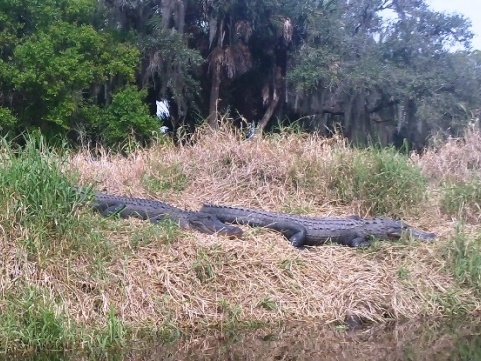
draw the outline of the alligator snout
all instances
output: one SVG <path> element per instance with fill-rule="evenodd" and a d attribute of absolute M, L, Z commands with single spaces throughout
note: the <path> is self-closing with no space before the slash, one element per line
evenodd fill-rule
<path fill-rule="evenodd" d="M 431 241 L 436 239 L 438 234 L 434 233 L 426 232 L 410 227 L 406 227 L 404 228 L 393 228 L 389 229 L 386 233 L 389 238 L 399 238 L 406 234 L 411 238 L 418 239 L 425 241 Z"/>
<path fill-rule="evenodd" d="M 417 238 L 426 241 L 431 241 L 436 239 L 437 238 L 437 234 L 435 233 L 424 232 L 419 230 L 412 229 L 408 229 L 407 232 L 412 238 Z"/>
<path fill-rule="evenodd" d="M 210 214 L 204 213 L 197 213 L 195 218 L 190 220 L 191 227 L 197 230 L 202 233 L 211 234 L 215 234 L 215 233 L 232 237 L 241 237 L 243 233 L 242 229 L 238 227 L 226 224 L 222 222 L 216 217 Z"/>

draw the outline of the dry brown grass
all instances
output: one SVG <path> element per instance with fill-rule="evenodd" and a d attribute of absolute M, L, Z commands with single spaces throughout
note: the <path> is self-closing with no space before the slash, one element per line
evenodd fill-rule
<path fill-rule="evenodd" d="M 448 180 L 461 181 L 469 180 L 475 174 L 479 174 L 481 167 L 481 132 L 471 130 L 467 130 L 462 138 L 450 138 L 446 141 L 440 142 L 433 147 L 427 149 L 421 157 L 413 156 L 421 167 L 425 175 L 435 182 L 440 182 Z"/>
<path fill-rule="evenodd" d="M 104 237 L 111 242 L 112 259 L 100 269 L 94 269 L 87 258 L 79 256 L 67 261 L 53 260 L 38 268 L 34 262 L 24 259 L 22 272 L 25 283 L 51 290 L 51 299 L 61 297 L 64 310 L 81 324 L 98 325 L 104 323 L 109 308 L 113 306 L 120 318 L 133 328 L 160 327 L 168 323 L 179 327 L 194 328 L 251 321 L 272 322 L 291 320 L 316 320 L 331 324 L 342 321 L 347 313 L 356 314 L 367 320 L 382 322 L 391 319 L 411 319 L 429 316 L 441 316 L 460 311 L 477 312 L 481 305 L 471 290 L 460 288 L 451 275 L 442 255 L 447 235 L 453 231 L 453 223 L 442 219 L 437 208 L 428 204 L 422 217 L 408 220 L 414 225 L 440 233 L 441 239 L 435 244 L 407 243 L 383 243 L 367 251 L 327 245 L 302 252 L 292 248 L 281 235 L 269 231 L 246 228 L 243 239 L 232 239 L 182 231 L 174 242 L 168 244 L 160 233 L 143 233 L 146 227 L 155 227 L 140 221 L 107 221 L 111 226 L 103 230 Z M 68 168 L 79 173 L 82 184 L 96 183 L 95 189 L 122 195 L 154 197 L 182 207 L 197 209 L 206 201 L 283 211 L 287 210 L 319 215 L 347 215 L 359 213 L 356 204 L 340 207 L 332 198 L 333 191 L 328 187 L 330 174 L 326 172 L 335 152 L 351 152 L 343 140 L 294 135 L 248 141 L 238 140 L 235 134 L 225 131 L 215 135 L 201 134 L 194 145 L 181 147 L 161 145 L 148 150 L 139 150 L 127 157 L 105 154 L 95 159 L 85 152 L 72 155 Z M 152 178 L 161 177 L 166 165 L 173 165 L 188 182 L 180 189 L 153 193 L 143 180 L 146 175 Z M 436 158 L 436 154 L 457 156 L 442 148 L 436 152 L 430 151 L 422 158 L 412 158 L 430 175 L 437 177 L 456 163 Z M 302 184 L 308 172 L 315 172 L 316 184 Z M 19 258 L 6 244 L 3 257 Z M 145 242 L 136 247 L 131 246 L 134 237 L 143 237 Z M 10 277 L 1 279 L 5 288 L 14 286 Z M 168 176 L 176 182 L 176 174 Z"/>

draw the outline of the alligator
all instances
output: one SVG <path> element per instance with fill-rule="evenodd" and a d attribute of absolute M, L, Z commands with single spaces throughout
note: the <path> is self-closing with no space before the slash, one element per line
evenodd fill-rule
<path fill-rule="evenodd" d="M 215 215 L 218 219 L 224 222 L 248 225 L 254 227 L 262 227 L 275 230 L 283 234 L 290 241 L 293 246 L 298 248 L 308 245 L 320 245 L 325 243 L 330 240 L 345 245 L 353 247 L 368 246 L 369 242 L 367 234 L 362 227 L 362 224 L 356 219 L 324 218 L 321 220 L 312 218 L 296 216 L 253 209 L 214 205 L 212 204 L 204 204 L 200 211 Z"/>
<path fill-rule="evenodd" d="M 307 245 L 312 246 L 322 245 L 329 241 L 353 247 L 369 246 L 371 237 L 382 239 L 397 239 L 406 233 L 412 237 L 427 241 L 435 239 L 437 234 L 424 232 L 416 229 L 401 221 L 382 217 L 365 219 L 357 216 L 350 216 L 346 218 L 326 217 L 316 218 L 245 208 L 208 204 L 204 204 L 200 211 L 216 216 L 222 222 L 247 225 L 255 227 L 262 227 L 275 230 L 283 234 L 291 243 L 295 247 L 300 248 Z"/>
<path fill-rule="evenodd" d="M 351 219 L 361 222 L 366 232 L 371 236 L 378 239 L 389 240 L 396 240 L 405 235 L 413 239 L 417 239 L 423 241 L 431 241 L 437 239 L 437 233 L 427 232 L 415 228 L 403 221 L 385 217 L 363 218 L 353 215 L 346 218 Z"/>
<path fill-rule="evenodd" d="M 178 223 L 179 226 L 184 229 L 193 229 L 206 234 L 219 234 L 236 237 L 240 237 L 243 232 L 240 228 L 222 223 L 216 216 L 208 213 L 191 211 L 181 209 L 160 201 L 147 199 L 126 197 L 112 195 L 101 193 L 94 193 L 93 209 L 99 212 L 106 217 L 117 214 L 122 218 L 135 217 L 155 223 L 168 219 Z"/>

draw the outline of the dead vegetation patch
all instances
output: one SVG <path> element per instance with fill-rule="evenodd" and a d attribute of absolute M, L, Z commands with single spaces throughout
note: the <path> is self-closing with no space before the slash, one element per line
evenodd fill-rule
<path fill-rule="evenodd" d="M 88 221 L 99 233 L 81 252 L 64 253 L 51 248 L 48 257 L 31 258 L 27 250 L 11 239 L 11 233 L 3 233 L 1 244 L 3 251 L 0 267 L 2 291 L 14 295 L 21 289 L 41 289 L 45 298 L 70 320 L 87 327 L 100 327 L 113 317 L 134 332 L 161 330 L 166 327 L 197 329 L 220 325 L 224 327 L 257 322 L 273 323 L 290 320 L 313 320 L 335 324 L 343 322 L 347 314 L 358 316 L 363 320 L 375 322 L 478 312 L 481 305 L 475 291 L 460 284 L 453 275 L 451 263 L 446 251 L 455 227 L 455 221 L 444 218 L 437 203 L 426 202 L 417 205 L 417 212 L 408 213 L 409 207 L 404 206 L 405 219 L 414 226 L 439 233 L 441 239 L 430 244 L 404 240 L 396 243 L 380 242 L 368 249 L 352 249 L 335 245 L 316 247 L 303 251 L 292 248 L 282 236 L 270 231 L 245 227 L 243 239 L 230 239 L 215 235 L 211 236 L 179 230 L 171 225 L 151 225 L 141 221 L 104 219 L 97 215 L 90 215 Z M 241 140 L 235 133 L 224 131 L 216 134 L 201 134 L 193 145 L 177 147 L 165 144 L 138 150 L 126 157 L 104 153 L 96 157 L 87 152 L 72 154 L 64 170 L 77 174 L 81 185 L 93 184 L 95 189 L 121 195 L 156 198 L 181 207 L 198 210 L 204 201 L 321 216 L 358 214 L 365 217 L 363 198 L 342 203 L 335 185 L 335 166 L 340 154 L 350 158 L 357 150 L 349 147 L 342 139 L 329 139 L 291 134 L 249 141 Z M 439 168 L 429 173 L 429 159 L 435 155 L 428 152 L 425 158 L 411 157 L 410 162 L 432 175 L 446 171 Z M 429 183 L 428 194 L 439 192 L 434 183 Z M 18 230 L 19 238 L 25 237 L 22 230 Z M 396 206 L 396 197 L 389 204 Z M 440 159 L 437 164 L 448 164 Z"/>
<path fill-rule="evenodd" d="M 444 141 L 438 141 L 434 143 L 432 147 L 427 148 L 421 156 L 413 156 L 416 160 L 417 164 L 422 168 L 423 172 L 430 180 L 439 184 L 445 181 L 466 181 L 471 179 L 473 175 L 479 175 L 481 168 L 481 132 L 471 130 L 467 130 L 463 137 L 455 138 L 451 137 Z"/>
<path fill-rule="evenodd" d="M 441 316 L 459 309 L 476 309 L 480 306 L 469 290 L 459 288 L 448 272 L 442 254 L 444 237 L 452 232 L 454 222 L 446 225 L 438 216 L 440 210 L 425 203 L 421 213 L 406 214 L 405 218 L 416 226 L 441 233 L 442 238 L 437 245 L 415 243 L 383 244 L 372 250 L 362 251 L 336 246 L 320 247 L 303 252 L 293 249 L 282 236 L 268 231 L 245 228 L 244 240 L 231 240 L 220 237 L 182 232 L 177 241 L 170 245 L 153 242 L 144 247 L 139 247 L 121 261 L 109 266 L 109 273 L 124 281 L 122 286 L 105 289 L 105 298 L 122 312 L 122 319 L 132 324 L 154 324 L 171 322 L 183 327 L 202 326 L 253 320 L 272 322 L 283 320 L 322 320 L 326 322 L 341 322 L 347 313 L 353 313 L 365 319 L 380 322 L 391 319 L 414 318 L 430 315 Z M 106 155 L 94 160 L 82 152 L 73 156 L 71 166 L 79 171 L 81 180 L 86 183 L 96 180 L 98 188 L 114 193 L 138 196 L 152 196 L 182 207 L 198 209 L 204 201 L 315 215 L 339 215 L 362 214 L 361 199 L 346 204 L 339 201 L 333 180 L 337 175 L 332 171 L 340 153 L 349 158 L 354 151 L 341 139 L 325 139 L 314 136 L 286 135 L 249 141 L 241 140 L 234 132 L 222 131 L 215 134 L 200 134 L 193 145 L 178 147 L 160 145 L 148 150 L 139 150 L 128 157 Z M 153 192 L 141 182 L 142 177 L 151 177 L 173 166 L 183 186 L 176 186 L 176 177 L 171 177 L 172 187 Z M 420 165 L 430 176 L 427 163 L 432 154 L 425 154 L 426 158 L 412 158 L 411 163 Z M 143 225 L 136 224 L 129 238 Z"/>

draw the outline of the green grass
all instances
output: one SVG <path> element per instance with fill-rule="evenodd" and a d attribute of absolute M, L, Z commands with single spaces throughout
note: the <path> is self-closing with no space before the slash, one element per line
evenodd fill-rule
<path fill-rule="evenodd" d="M 283 260 L 279 263 L 279 267 L 283 272 L 285 274 L 291 277 L 293 276 L 293 269 L 300 268 L 303 264 L 303 260 L 299 257 L 295 257 L 297 258 L 287 258 Z"/>
<path fill-rule="evenodd" d="M 369 147 L 367 148 L 355 148 L 348 151 L 344 149 L 335 153 L 333 159 L 325 160 L 317 158 L 307 159 L 301 157 L 291 166 L 286 177 L 286 183 L 293 187 L 295 191 L 301 190 L 309 197 L 318 202 L 335 202 L 342 205 L 359 204 L 361 213 L 375 215 L 386 215 L 397 217 L 416 214 L 426 197 L 428 183 L 420 168 L 409 160 L 408 156 L 392 148 L 385 148 Z"/>
<path fill-rule="evenodd" d="M 288 135 L 294 135 L 301 136 L 303 133 L 302 125 L 300 120 L 292 121 L 293 120 L 284 119 L 284 121 L 278 117 L 275 122 L 271 127 L 270 132 L 265 134 L 265 137 L 269 139 L 276 140 L 280 137 Z"/>
<path fill-rule="evenodd" d="M 329 171 L 331 175 L 329 187 L 333 190 L 341 204 L 349 204 L 353 202 L 359 202 L 363 213 L 374 215 L 380 214 L 401 217 L 407 214 L 413 214 L 426 198 L 427 180 L 423 175 L 419 167 L 410 162 L 409 158 L 393 148 L 382 148 L 370 147 L 363 149 L 355 149 L 350 153 L 342 152 L 338 153 Z"/>
<path fill-rule="evenodd" d="M 409 267 L 405 265 L 401 265 L 398 271 L 398 275 L 399 279 L 405 281 L 409 279 L 410 277 L 410 272 Z"/>
<path fill-rule="evenodd" d="M 106 317 L 105 328 L 93 328 L 88 330 L 72 321 L 62 309 L 60 302 L 50 295 L 38 288 L 24 287 L 22 292 L 10 292 L 5 295 L 0 316 L 0 348 L 7 352 L 19 351 L 56 350 L 70 349 L 81 345 L 104 349 L 124 345 L 128 336 L 128 331 L 122 321 L 117 318 L 115 311 L 111 308 Z"/>
<path fill-rule="evenodd" d="M 66 255 L 72 253 L 95 250 L 99 254 L 107 253 L 102 244 L 99 234 L 92 230 L 92 225 L 80 216 L 79 208 L 85 204 L 84 197 L 72 189 L 70 181 L 60 168 L 61 156 L 46 146 L 42 137 L 29 137 L 24 149 L 15 149 L 3 141 L 4 158 L 0 168 L 0 201 L 3 211 L 0 217 L 0 224 L 8 238 L 16 241 L 28 251 L 30 258 L 40 258 L 62 253 Z"/>
<path fill-rule="evenodd" d="M 0 348 L 6 352 L 33 352 L 41 350 L 67 350 L 81 346 L 85 349 L 105 349 L 124 346 L 129 339 L 129 330 L 117 316 L 115 310 L 111 308 L 105 318 L 105 327 L 93 327 L 88 329 L 75 323 L 63 310 L 60 300 L 38 288 L 24 287 L 22 291 L 16 290 L 6 294 L 2 302 L 2 311 L 0 315 Z"/>
<path fill-rule="evenodd" d="M 281 209 L 282 212 L 294 214 L 301 215 L 309 214 L 315 210 L 315 208 L 308 205 L 300 204 L 299 204 L 294 201 L 290 201 L 288 198 L 283 205 Z"/>
<path fill-rule="evenodd" d="M 279 304 L 275 301 L 269 298 L 270 297 L 265 297 L 265 298 L 261 300 L 258 304 L 258 308 L 259 307 L 263 308 L 269 311 L 273 311 L 278 309 L 279 308 Z"/>
<path fill-rule="evenodd" d="M 180 164 L 165 164 L 158 162 L 153 167 L 153 171 L 145 174 L 142 179 L 143 185 L 150 191 L 156 193 L 164 193 L 167 191 L 172 191 L 175 193 L 180 193 L 188 186 L 188 176 L 184 173 Z"/>
<path fill-rule="evenodd" d="M 125 342 L 128 337 L 128 332 L 126 327 L 124 324 L 117 316 L 114 308 L 110 306 L 109 312 L 107 316 L 106 329 L 101 332 L 97 335 L 97 344 L 99 348 L 105 349 L 114 346 L 125 346 Z"/>
<path fill-rule="evenodd" d="M 430 296 L 431 300 L 430 301 L 436 304 L 437 307 L 442 310 L 443 314 L 451 316 L 463 316 L 467 315 L 469 311 L 474 305 L 465 303 L 461 301 L 462 291 L 458 289 L 448 289 L 432 293 Z"/>
<path fill-rule="evenodd" d="M 450 241 L 449 246 L 447 251 L 448 259 L 451 262 L 454 275 L 460 284 L 472 289 L 477 293 L 478 297 L 481 297 L 481 231 L 473 236 L 470 236 L 458 228 Z"/>
<path fill-rule="evenodd" d="M 13 344 L 16 349 L 23 349 L 38 350 L 44 348 L 52 350 L 56 350 L 70 347 L 74 343 L 76 336 L 74 327 L 69 324 L 65 315 L 55 310 L 54 305 L 47 301 L 47 297 L 39 290 L 26 287 L 21 297 L 8 297 L 2 308 L 3 309 L 0 315 L 0 341 L 2 345 L 1 349 L 8 351 L 12 351 Z"/>
<path fill-rule="evenodd" d="M 231 329 L 236 329 L 237 325 L 241 324 L 240 319 L 241 308 L 237 305 L 231 303 L 225 299 L 221 298 L 217 301 L 218 305 L 218 309 L 224 316 L 222 323 L 222 327 L 230 328 Z"/>
<path fill-rule="evenodd" d="M 214 264 L 216 259 L 213 259 L 205 249 L 201 249 L 197 251 L 197 258 L 192 267 L 192 269 L 197 277 L 201 283 L 205 283 L 214 281 L 216 277 Z"/>
<path fill-rule="evenodd" d="M 171 245 L 177 241 L 182 234 L 181 229 L 177 223 L 169 219 L 167 219 L 153 224 L 146 223 L 142 228 L 133 232 L 130 238 L 130 245 L 134 251 L 142 247 L 148 246 L 155 242 L 157 244 Z M 121 222 L 123 226 L 125 226 L 125 222 L 123 219 Z"/>
<path fill-rule="evenodd" d="M 218 245 L 214 245 L 200 248 L 197 251 L 195 260 L 192 265 L 191 270 L 200 282 L 206 285 L 210 283 L 214 284 L 219 274 L 221 274 L 225 266 L 231 263 L 231 261 L 235 259 L 235 255 L 231 253 L 227 253 Z"/>
<path fill-rule="evenodd" d="M 5 286 L 0 297 L 0 343 L 7 350 L 65 349 L 75 345 L 112 346 L 126 336 L 118 320 L 110 315 L 106 321 L 106 330 L 93 328 L 87 331 L 73 322 L 62 306 L 63 295 L 54 295 L 50 294 L 59 290 L 46 288 L 34 288 L 23 268 L 27 265 L 38 270 L 47 269 L 62 272 L 67 269 L 72 275 L 77 271 L 70 266 L 78 259 L 86 263 L 92 279 L 101 280 L 105 275 L 105 265 L 115 257 L 111 244 L 102 237 L 102 222 L 99 217 L 94 216 L 86 203 L 89 196 L 75 191 L 71 186 L 72 181 L 62 172 L 61 167 L 64 158 L 62 154 L 47 146 L 42 136 L 28 136 L 23 148 L 12 146 L 3 140 L 0 169 L 0 204 L 3 210 L 0 214 L 0 226 L 4 237 L 0 241 L 6 249 L 15 249 L 15 256 L 9 259 L 9 267 L 18 269 L 15 280 Z M 4 270 L 0 263 L 0 270 Z"/>
<path fill-rule="evenodd" d="M 465 220 L 469 222 L 477 222 L 481 216 L 481 180 L 478 176 L 471 179 L 463 182 L 451 182 L 443 184 L 441 189 L 442 195 L 440 205 L 441 210 L 444 214 L 457 217 Z"/>
<path fill-rule="evenodd" d="M 63 151 L 47 147 L 41 137 L 28 138 L 24 148 L 15 148 L 4 142 L 0 155 L 0 204 L 3 210 L 0 214 L 0 245 L 4 246 L 6 263 L 0 263 L 0 281 L 4 281 L 0 288 L 0 347 L 5 350 L 67 349 L 80 347 L 90 350 L 122 347 L 143 335 L 146 339 L 156 334 L 163 340 L 176 339 L 185 329 L 186 322 L 176 308 L 186 306 L 160 288 L 153 305 L 147 304 L 146 311 L 142 310 L 144 299 L 138 301 L 139 312 L 149 312 L 153 309 L 160 311 L 142 325 L 124 306 L 124 289 L 129 283 L 128 277 L 144 276 L 143 269 L 137 275 L 135 267 L 148 267 L 143 251 L 149 247 L 146 257 L 155 249 L 154 264 L 158 256 L 185 245 L 180 243 L 183 233 L 174 222 L 163 222 L 159 225 L 144 224 L 137 226 L 123 220 L 109 219 L 93 214 L 84 196 L 72 190 L 71 185 L 76 184 L 75 176 L 62 172 Z M 426 181 L 417 167 L 405 156 L 391 149 L 368 148 L 337 151 L 332 162 L 316 158 L 299 160 L 299 170 L 286 180 L 314 196 L 296 204 L 297 193 L 287 200 L 283 210 L 294 213 L 310 213 L 309 204 L 319 206 L 318 201 L 333 201 L 356 207 L 361 204 L 363 213 L 412 216 L 425 199 Z M 206 318 L 198 317 L 193 326 L 205 325 L 237 330 L 244 325 L 255 325 L 261 322 L 250 316 L 248 309 L 271 315 L 290 312 L 274 293 L 262 292 L 248 308 L 224 290 L 226 283 L 231 293 L 242 292 L 239 280 L 231 271 L 239 261 L 236 251 L 226 251 L 220 239 L 217 245 L 203 246 L 199 241 L 194 251 L 179 252 L 173 263 L 179 263 L 197 288 L 201 288 L 215 304 Z M 449 243 L 447 256 L 439 262 L 448 261 L 446 276 L 452 285 L 447 292 L 437 290 L 422 296 L 431 299 L 446 314 L 464 314 L 475 308 L 471 290 L 481 291 L 481 233 L 473 236 L 460 232 Z M 179 192 L 185 188 L 187 180 L 180 165 L 154 166 L 145 181 L 149 189 L 156 192 Z M 310 262 L 310 253 L 306 252 L 278 258 L 279 276 L 291 277 L 290 294 L 305 294 L 296 283 Z M 414 246 L 402 240 L 395 245 L 377 241 L 371 248 L 358 250 L 361 257 L 368 255 L 383 264 L 396 250 Z M 406 252 L 407 261 L 396 269 L 398 279 L 408 287 L 418 287 L 410 281 L 414 272 L 411 252 Z M 262 235 L 268 230 L 257 228 L 246 231 L 246 242 L 254 235 Z M 192 295 L 180 284 L 172 285 L 180 295 Z M 257 263 L 252 263 L 252 272 L 266 270 L 262 266 L 256 271 Z M 266 247 L 280 247 L 275 242 Z M 476 198 L 471 194 L 466 200 Z"/>
<path fill-rule="evenodd" d="M 465 335 L 460 335 L 456 338 L 456 342 L 454 343 L 453 350 L 449 356 L 449 359 L 455 361 L 481 361 L 481 338 L 479 337 L 479 333 L 472 332 L 471 334 Z"/>

